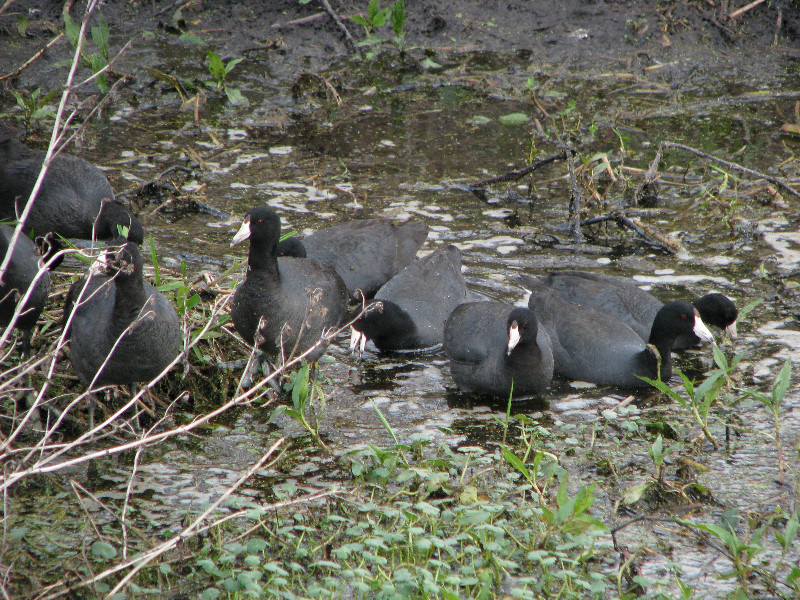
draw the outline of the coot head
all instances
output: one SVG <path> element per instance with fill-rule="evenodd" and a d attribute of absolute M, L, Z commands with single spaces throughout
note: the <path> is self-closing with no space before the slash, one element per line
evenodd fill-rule
<path fill-rule="evenodd" d="M 266 246 L 271 256 L 276 256 L 278 241 L 280 237 L 280 230 L 281 224 L 279 215 L 273 210 L 263 206 L 252 208 L 246 213 L 240 228 L 234 236 L 231 242 L 232 247 L 248 239 L 255 245 Z"/>

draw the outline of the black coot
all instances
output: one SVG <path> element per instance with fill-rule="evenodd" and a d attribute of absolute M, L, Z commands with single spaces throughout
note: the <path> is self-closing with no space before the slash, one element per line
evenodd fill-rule
<path fill-rule="evenodd" d="M 648 341 L 655 316 L 664 305 L 661 301 L 639 287 L 629 279 L 604 274 L 578 271 L 560 271 L 541 278 L 548 286 L 556 290 L 565 298 L 575 303 L 590 307 L 613 317 L 625 323 L 635 331 L 643 340 Z M 710 293 L 692 302 L 706 325 L 713 325 L 723 330 L 731 339 L 735 339 L 737 334 L 736 328 L 738 312 L 733 302 L 722 293 Z M 674 343 L 672 350 L 684 350 L 699 343 L 700 339 L 694 333 L 679 336 Z"/>
<path fill-rule="evenodd" d="M 463 304 L 456 308 L 447 320 L 444 331 L 444 348 L 449 359 L 452 377 L 462 391 L 490 395 L 507 398 L 513 389 L 513 396 L 518 397 L 542 394 L 550 383 L 554 372 L 554 361 L 549 337 L 537 318 L 537 314 L 529 309 L 496 302 L 473 302 Z"/>
<path fill-rule="evenodd" d="M 594 309 L 571 302 L 549 287 L 544 279 L 521 276 L 520 280 L 525 288 L 531 291 L 529 307 L 534 310 L 551 338 L 556 372 L 569 378 L 605 385 L 644 387 L 649 385 L 636 376 L 658 379 L 660 362 L 660 376 L 666 382 L 672 375 L 671 347 L 678 336 L 693 333 L 703 340 L 711 341 L 713 337 L 703 323 L 696 309 L 688 302 L 674 301 L 664 305 L 655 318 L 648 342 L 658 350 L 658 356 L 641 337 L 622 321 Z"/>
<path fill-rule="evenodd" d="M 118 224 L 129 229 L 127 237 L 138 244 L 143 242 L 143 230 L 140 221 L 129 213 L 127 209 L 114 199 L 114 193 L 107 179 L 97 167 L 81 158 L 61 153 L 51 163 L 25 224 L 25 231 L 37 235 L 54 232 L 68 238 L 97 239 L 113 239 L 118 237 Z M 13 220 L 22 213 L 39 173 L 45 154 L 39 150 L 29 149 L 18 140 L 9 126 L 0 123 L 0 219 Z"/>
<path fill-rule="evenodd" d="M 281 352 L 284 358 L 302 353 L 319 341 L 325 330 L 340 325 L 347 309 L 347 290 L 341 278 L 331 266 L 313 260 L 291 257 L 278 257 L 278 243 L 281 225 L 280 218 L 274 210 L 264 207 L 256 207 L 247 212 L 241 227 L 234 237 L 231 245 L 250 239 L 247 271 L 245 279 L 235 292 L 231 307 L 231 315 L 236 331 L 249 343 L 254 344 L 259 321 L 263 317 L 265 322 L 259 333 L 259 347 L 268 354 L 275 355 Z M 317 360 L 326 351 L 323 344 L 306 358 L 310 362 Z"/>
<path fill-rule="evenodd" d="M 70 359 L 77 376 L 84 385 L 94 387 L 107 384 L 130 385 L 155 378 L 172 362 L 182 349 L 181 328 L 175 309 L 166 297 L 142 279 L 142 261 L 137 244 L 122 241 L 122 245 L 110 245 L 91 268 L 89 274 L 70 288 L 64 311 L 64 324 L 72 316 L 68 331 L 70 347 Z M 110 353 L 110 359 L 103 365 Z"/>
<path fill-rule="evenodd" d="M 385 351 L 428 349 L 442 343 L 444 322 L 456 306 L 467 301 L 466 281 L 461 271 L 462 256 L 460 250 L 453 245 L 449 245 L 413 262 L 379 289 L 366 314 L 353 325 L 354 333 L 351 343 L 352 348 L 359 346 L 362 351 L 366 339 L 371 339 L 378 349 Z"/>
<path fill-rule="evenodd" d="M 40 270 L 40 263 L 36 244 L 22 233 L 18 238 L 6 271 L 0 279 L 0 324 L 4 327 L 9 325 L 20 301 L 27 292 Z M 15 323 L 15 327 L 22 332 L 22 353 L 30 352 L 30 343 L 32 331 L 45 305 L 51 285 L 50 273 L 45 269 L 36 282 L 33 290 Z M 8 252 L 14 229 L 6 225 L 0 225 L 0 263 Z M 51 250 L 53 254 L 58 250 L 52 245 L 45 253 L 42 264 L 46 264 L 50 257 Z"/>
<path fill-rule="evenodd" d="M 388 219 L 370 219 L 355 221 L 321 230 L 307 236 L 301 241 L 293 237 L 283 241 L 279 246 L 279 256 L 307 257 L 333 266 L 345 282 L 349 294 L 353 298 L 359 288 L 367 298 L 372 297 L 378 289 L 414 260 L 418 250 L 427 237 L 428 227 L 423 222 L 413 221 L 396 224 Z"/>

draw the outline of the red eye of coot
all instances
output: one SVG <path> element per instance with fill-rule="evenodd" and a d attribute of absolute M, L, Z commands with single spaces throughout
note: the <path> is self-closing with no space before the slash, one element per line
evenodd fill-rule
<path fill-rule="evenodd" d="M 256 221 L 256 225 L 262 225 L 264 221 L 262 220 L 264 219 L 260 219 Z"/>

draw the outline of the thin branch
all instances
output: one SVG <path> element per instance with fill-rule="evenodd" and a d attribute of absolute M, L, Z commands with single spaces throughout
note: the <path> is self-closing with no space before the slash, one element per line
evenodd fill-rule
<path fill-rule="evenodd" d="M 491 184 L 508 181 L 516 181 L 539 168 L 559 159 L 565 159 L 565 154 L 562 152 L 545 157 L 537 161 L 526 167 L 513 171 L 508 172 L 502 175 L 470 183 L 468 187 L 477 188 Z"/>
<path fill-rule="evenodd" d="M 800 198 L 800 193 L 791 187 L 783 180 L 741 165 L 737 163 L 731 162 L 682 144 L 669 141 L 662 141 L 659 145 L 657 152 L 646 173 L 642 181 L 637 188 L 634 200 L 634 205 L 637 204 L 645 187 L 651 185 L 657 178 L 658 167 L 662 157 L 664 149 L 669 148 L 674 148 L 686 151 L 700 157 L 722 165 L 727 168 L 737 170 L 747 175 L 757 178 L 763 179 L 779 187 L 797 198 Z"/>
<path fill-rule="evenodd" d="M 580 244 L 584 242 L 583 235 L 580 226 L 580 215 L 582 203 L 582 194 L 576 178 L 575 169 L 575 164 L 579 159 L 577 153 L 573 147 L 569 146 L 565 152 L 569 173 L 570 185 L 572 194 L 569 205 L 569 213 L 572 220 L 570 226 L 570 233 L 573 239 L 573 243 Z"/>
<path fill-rule="evenodd" d="M 728 19 L 732 19 L 737 17 L 746 12 L 752 9 L 765 1 L 766 0 L 754 0 L 754 1 L 737 10 L 734 11 L 728 15 Z"/>
<path fill-rule="evenodd" d="M 21 73 L 34 62 L 39 58 L 50 48 L 62 38 L 66 35 L 62 32 L 54 38 L 45 46 L 19 67 L 13 71 L 4 75 L 0 76 L 0 82 L 6 79 L 15 77 Z"/>
<path fill-rule="evenodd" d="M 323 6 L 339 28 L 344 34 L 347 41 L 356 55 L 358 55 L 359 51 L 357 43 L 335 11 L 332 8 L 328 0 L 320 0 Z"/>

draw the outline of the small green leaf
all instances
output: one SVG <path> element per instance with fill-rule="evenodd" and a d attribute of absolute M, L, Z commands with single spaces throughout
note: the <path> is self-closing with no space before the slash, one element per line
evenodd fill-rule
<path fill-rule="evenodd" d="M 99 20 L 99 24 L 91 27 L 91 35 L 95 44 L 101 52 L 106 61 L 108 60 L 109 52 L 109 28 L 101 13 Z"/>
<path fill-rule="evenodd" d="M 225 66 L 225 73 L 226 75 L 238 64 L 245 59 L 241 57 L 239 58 L 233 59 L 228 62 Z"/>
<path fill-rule="evenodd" d="M 154 274 L 155 286 L 158 287 L 161 283 L 160 274 L 157 257 L 157 254 L 152 233 L 149 237 L 149 243 L 151 255 L 151 259 L 154 269 Z"/>
<path fill-rule="evenodd" d="M 369 0 L 368 5 L 368 18 L 370 23 L 374 22 L 374 18 L 378 13 L 380 9 L 379 4 L 379 0 Z"/>
<path fill-rule="evenodd" d="M 221 596 L 221 591 L 217 588 L 207 588 L 199 596 L 200 600 L 216 600 Z"/>
<path fill-rule="evenodd" d="M 474 486 L 466 486 L 459 495 L 459 503 L 463 505 L 470 505 L 476 503 L 478 500 L 478 489 Z"/>
<path fill-rule="evenodd" d="M 117 553 L 116 549 L 110 543 L 99 541 L 95 541 L 91 547 L 91 554 L 96 557 L 108 560 L 116 557 Z"/>
<path fill-rule="evenodd" d="M 646 491 L 651 486 L 651 482 L 646 482 L 628 487 L 623 494 L 622 502 L 627 505 L 634 504 L 640 500 Z"/>
<path fill-rule="evenodd" d="M 24 13 L 19 12 L 17 16 L 17 30 L 20 36 L 25 37 L 26 33 L 29 23 Z"/>
<path fill-rule="evenodd" d="M 791 359 L 787 359 L 775 380 L 772 390 L 772 396 L 773 402 L 776 407 L 781 404 L 791 384 L 792 366 Z"/>
<path fill-rule="evenodd" d="M 73 48 L 77 47 L 78 42 L 80 35 L 80 28 L 74 21 L 66 10 L 62 14 L 65 24 L 65 32 L 69 41 Z M 68 6 L 66 3 L 64 7 Z"/>
<path fill-rule="evenodd" d="M 226 87 L 225 92 L 228 99 L 233 105 L 238 106 L 245 106 L 249 105 L 249 101 L 242 93 L 238 88 Z"/>
<path fill-rule="evenodd" d="M 499 119 L 503 124 L 510 125 L 520 125 L 525 123 L 529 121 L 529 118 L 526 114 L 517 112 L 518 113 L 512 113 L 500 116 Z"/>
<path fill-rule="evenodd" d="M 179 40 L 189 43 L 202 46 L 206 45 L 206 42 L 200 37 L 196 34 L 187 32 L 180 35 Z"/>
<path fill-rule="evenodd" d="M 404 26 L 406 21 L 405 8 L 404 0 L 396 0 L 392 8 L 391 16 L 393 29 L 396 35 L 401 36 L 403 33 Z"/>
<path fill-rule="evenodd" d="M 503 448 L 503 455 L 506 461 L 508 462 L 516 469 L 529 481 L 531 480 L 531 476 L 528 470 L 525 466 L 523 462 L 512 452 L 507 448 Z"/>
<path fill-rule="evenodd" d="M 490 118 L 480 115 L 476 115 L 467 120 L 467 123 L 471 125 L 483 125 L 491 122 Z"/>
<path fill-rule="evenodd" d="M 440 64 L 430 58 L 426 58 L 421 61 L 420 66 L 425 69 L 439 69 L 443 67 Z"/>
<path fill-rule="evenodd" d="M 391 8 L 387 8 L 378 12 L 370 21 L 372 28 L 380 27 L 384 26 L 388 20 L 392 10 Z"/>
<path fill-rule="evenodd" d="M 218 55 L 209 49 L 207 52 L 208 64 L 209 71 L 213 78 L 220 84 L 224 81 L 225 75 L 225 65 Z"/>

